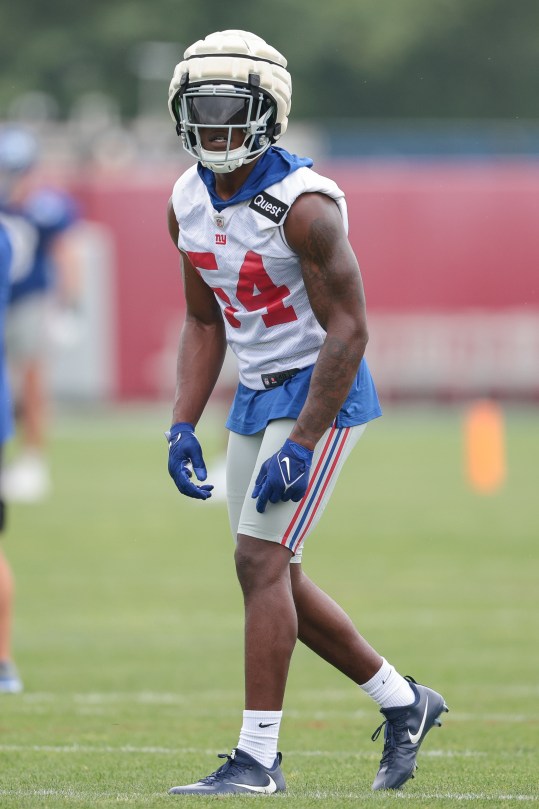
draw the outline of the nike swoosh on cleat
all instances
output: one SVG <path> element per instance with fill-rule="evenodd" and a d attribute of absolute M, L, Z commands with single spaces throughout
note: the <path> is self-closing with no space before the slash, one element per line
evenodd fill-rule
<path fill-rule="evenodd" d="M 428 707 L 428 696 L 427 696 L 425 709 L 423 717 L 417 733 L 413 734 L 408 730 L 409 737 L 412 744 L 416 744 L 420 740 L 425 724 L 427 715 Z"/>
<path fill-rule="evenodd" d="M 274 780 L 268 775 L 269 783 L 265 786 L 258 786 L 243 784 L 238 784 L 231 782 L 232 785 L 245 789 L 251 792 L 266 794 L 271 794 L 277 791 L 277 786 Z"/>

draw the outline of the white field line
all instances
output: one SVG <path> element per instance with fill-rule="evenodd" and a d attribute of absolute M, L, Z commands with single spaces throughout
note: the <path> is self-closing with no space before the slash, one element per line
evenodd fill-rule
<path fill-rule="evenodd" d="M 22 693 L 18 698 L 30 701 L 52 701 L 67 700 L 90 702 L 94 701 L 110 703 L 128 701 L 138 701 L 142 703 L 189 704 L 192 700 L 192 695 L 178 692 L 154 691 L 146 691 L 134 692 L 88 692 L 61 694 L 56 692 L 28 691 Z M 350 693 L 346 690 L 328 689 L 324 688 L 320 690 L 305 690 L 295 697 L 296 701 L 308 705 L 322 698 L 327 703 L 337 704 L 350 701 Z M 483 693 L 496 697 L 539 697 L 539 687 L 512 686 L 491 688 L 487 685 L 481 688 Z M 200 697 L 209 702 L 236 701 L 238 697 L 238 690 L 216 690 L 201 691 Z"/>
<path fill-rule="evenodd" d="M 417 793 L 413 794 L 397 793 L 396 796 L 399 799 L 444 800 L 465 801 L 474 801 L 478 800 L 485 801 L 518 801 L 539 802 L 539 795 L 528 794 L 502 794 L 494 795 L 483 793 Z"/>
<path fill-rule="evenodd" d="M 522 802 L 539 802 L 539 795 L 529 794 L 505 794 L 436 792 L 417 792 L 409 793 L 397 791 L 390 796 L 396 800 L 409 800 L 417 802 L 438 800 L 457 801 L 484 801 L 509 802 L 513 801 Z M 373 799 L 373 792 L 357 793 L 342 793 L 318 791 L 316 792 L 302 792 L 300 796 L 316 800 L 326 800 L 330 799 L 338 801 L 340 799 Z"/>
<path fill-rule="evenodd" d="M 118 692 L 96 693 L 91 692 L 68 695 L 43 692 L 24 693 L 16 697 L 23 707 L 45 706 L 53 703 L 74 704 L 78 710 L 87 714 L 91 713 L 91 707 L 95 708 L 97 714 L 100 706 L 108 706 L 116 704 L 180 706 L 188 709 L 192 702 L 189 698 L 176 693 L 154 692 L 122 693 Z M 476 712 L 460 712 L 450 707 L 449 717 L 452 721 L 465 722 L 485 722 L 527 723 L 539 721 L 539 714 L 532 713 Z M 298 709 L 293 708 L 286 711 L 286 716 L 292 718 L 301 718 L 307 716 L 311 719 L 320 720 L 343 717 L 349 719 L 364 719 L 372 716 L 372 710 L 364 709 L 351 710 L 332 708 L 326 710 Z M 230 706 L 223 705 L 223 694 L 218 692 L 203 694 L 203 700 L 209 702 L 219 701 L 220 711 L 226 713 L 237 712 L 236 699 L 232 700 Z M 206 713 L 214 714 L 214 708 L 210 706 L 207 711 L 199 707 L 192 715 L 202 716 Z M 327 697 L 324 691 L 323 697 Z"/>
<path fill-rule="evenodd" d="M 133 801 L 148 803 L 162 797 L 164 793 L 158 792 L 147 794 L 136 792 L 131 794 L 108 792 L 83 791 L 71 789 L 26 789 L 0 789 L 0 796 L 16 798 L 48 797 L 57 798 L 66 798 L 72 801 L 84 802 L 88 805 L 95 805 L 95 801 L 101 799 L 114 799 L 119 803 L 129 804 Z M 476 801 L 511 802 L 539 802 L 539 795 L 527 794 L 504 794 L 442 792 L 416 792 L 412 793 L 396 792 L 391 795 L 397 800 L 409 800 L 417 802 L 430 801 L 472 802 Z M 331 800 L 337 802 L 344 799 L 363 800 L 372 799 L 373 795 L 371 791 L 353 792 L 317 791 L 313 792 L 303 791 L 296 795 L 291 791 L 272 797 L 272 802 L 277 799 L 292 799 L 296 797 L 315 801 L 320 800 Z"/>
<path fill-rule="evenodd" d="M 32 745 L 0 744 L 0 752 L 39 752 L 67 754 L 131 754 L 166 755 L 179 756 L 189 754 L 215 756 L 215 750 L 211 750 L 191 747 L 173 748 L 154 746 L 133 746 L 129 745 L 119 746 L 101 745 L 97 746 L 73 744 L 69 745 Z M 378 751 L 368 752 L 361 751 L 289 750 L 286 757 L 323 757 L 341 759 L 346 757 L 371 759 L 380 757 Z M 485 757 L 490 754 L 482 751 L 468 750 L 461 751 L 441 750 L 421 751 L 421 757 L 446 758 L 476 758 Z"/>

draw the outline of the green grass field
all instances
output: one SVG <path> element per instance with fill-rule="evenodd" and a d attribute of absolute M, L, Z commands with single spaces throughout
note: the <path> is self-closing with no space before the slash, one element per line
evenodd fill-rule
<path fill-rule="evenodd" d="M 235 577 L 225 506 L 189 501 L 177 494 L 166 470 L 166 445 L 161 432 L 168 426 L 169 407 L 57 415 L 52 452 L 55 495 L 44 504 L 12 507 L 4 546 L 16 572 L 18 591 L 14 646 L 25 687 L 23 695 L 0 695 L 0 806 L 4 809 L 34 807 L 155 807 L 181 805 L 210 806 L 217 799 L 167 796 L 168 787 L 208 774 L 220 764 L 215 754 L 229 751 L 237 742 L 242 710 L 242 603 Z M 381 719 L 376 707 L 359 689 L 299 645 L 293 659 L 281 738 L 288 792 L 265 800 L 283 801 L 293 809 L 329 806 L 452 806 L 491 807 L 538 803 L 539 727 L 539 496 L 538 491 L 539 413 L 529 411 L 507 411 L 508 482 L 500 493 L 488 497 L 471 492 L 463 476 L 461 411 L 390 410 L 368 430 L 349 462 L 332 502 L 304 554 L 305 570 L 347 609 L 370 642 L 403 672 L 442 691 L 450 707 L 442 729 L 432 729 L 420 754 L 418 776 L 399 793 L 372 793 L 370 788 L 381 753 L 381 739 L 374 745 L 369 738 Z M 218 451 L 221 432 L 210 418 L 200 428 L 208 460 Z M 230 804 L 263 798 L 229 797 Z"/>

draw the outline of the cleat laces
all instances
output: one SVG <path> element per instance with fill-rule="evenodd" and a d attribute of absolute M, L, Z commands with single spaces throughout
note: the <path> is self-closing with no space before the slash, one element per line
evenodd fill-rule
<path fill-rule="evenodd" d="M 199 783 L 204 784 L 211 785 L 221 780 L 225 777 L 231 776 L 233 777 L 243 774 L 246 770 L 251 769 L 250 765 L 246 763 L 240 763 L 236 761 L 233 755 L 222 753 L 224 754 L 218 754 L 218 758 L 227 759 L 227 761 L 213 773 L 199 780 Z"/>
<path fill-rule="evenodd" d="M 397 742 L 396 735 L 406 729 L 406 719 L 400 721 L 397 719 L 390 721 L 387 719 L 375 730 L 371 737 L 372 741 L 376 742 L 383 728 L 385 727 L 384 736 L 384 746 L 380 763 L 381 768 L 385 763 L 389 764 L 397 751 Z"/>
<path fill-rule="evenodd" d="M 385 765 L 390 763 L 397 748 L 393 727 L 386 719 L 374 732 L 371 737 L 372 741 L 376 742 L 385 725 L 384 740 L 384 746 L 380 763 L 380 769 Z"/>

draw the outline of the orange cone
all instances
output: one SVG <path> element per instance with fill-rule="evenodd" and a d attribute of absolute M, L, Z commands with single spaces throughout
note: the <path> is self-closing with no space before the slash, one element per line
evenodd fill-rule
<path fill-rule="evenodd" d="M 504 483 L 506 475 L 505 430 L 502 409 L 498 404 L 488 400 L 479 400 L 469 407 L 465 420 L 465 448 L 467 477 L 473 489 L 480 493 L 489 494 L 496 492 Z"/>

